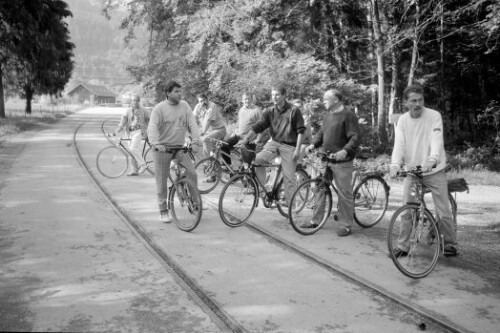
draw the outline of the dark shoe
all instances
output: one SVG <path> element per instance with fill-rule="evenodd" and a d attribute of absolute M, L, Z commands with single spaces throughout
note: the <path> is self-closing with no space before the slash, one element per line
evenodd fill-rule
<path fill-rule="evenodd" d="M 458 255 L 458 252 L 456 247 L 452 245 L 445 245 L 444 249 L 444 253 L 443 253 L 445 257 L 454 257 Z"/>
<path fill-rule="evenodd" d="M 347 236 L 351 234 L 351 229 L 349 228 L 342 227 L 337 233 L 337 234 L 339 237 L 343 237 Z"/>
<path fill-rule="evenodd" d="M 214 183 L 216 180 L 216 176 L 210 176 L 212 177 L 207 177 L 207 178 L 203 180 L 203 182 L 208 183 Z"/>
<path fill-rule="evenodd" d="M 138 172 L 136 171 L 132 171 L 128 173 L 127 176 L 138 176 Z"/>
<path fill-rule="evenodd" d="M 313 222 L 307 222 L 303 223 L 298 227 L 303 228 L 309 228 L 313 229 L 318 227 L 318 224 L 317 224 Z"/>
<path fill-rule="evenodd" d="M 393 249 L 393 255 L 397 258 L 404 257 L 408 255 L 408 252 L 396 247 L 396 248 Z"/>

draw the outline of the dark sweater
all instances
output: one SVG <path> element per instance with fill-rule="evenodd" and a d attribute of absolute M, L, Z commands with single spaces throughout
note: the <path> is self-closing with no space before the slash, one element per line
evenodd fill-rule
<path fill-rule="evenodd" d="M 346 108 L 342 109 L 344 110 L 334 113 L 328 112 L 324 115 L 322 127 L 316 135 L 314 139 L 314 147 L 316 148 L 323 145 L 325 151 L 332 153 L 335 153 L 341 150 L 345 150 L 348 154 L 345 160 L 350 160 L 354 159 L 356 150 L 358 145 L 359 132 L 358 127 L 358 122 L 357 118 L 353 112 Z"/>
<path fill-rule="evenodd" d="M 266 109 L 263 113 L 262 119 L 251 128 L 256 133 L 262 133 L 265 129 L 270 128 L 270 133 L 273 140 L 285 144 L 295 146 L 297 141 L 298 134 L 304 133 L 305 129 L 303 117 L 300 109 L 286 101 L 283 109 L 279 109 L 275 106 Z"/>

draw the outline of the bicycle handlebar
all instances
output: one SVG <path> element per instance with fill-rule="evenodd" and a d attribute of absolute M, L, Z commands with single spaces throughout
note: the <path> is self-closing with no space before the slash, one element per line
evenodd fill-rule
<path fill-rule="evenodd" d="M 154 146 L 154 151 L 160 152 L 171 153 L 175 153 L 179 151 L 188 152 L 193 151 L 192 144 L 187 144 L 189 145 L 178 147 L 172 147 L 164 145 L 161 146 L 165 147 L 165 151 L 160 150 L 156 147 L 157 145 Z M 159 145 L 161 145 L 160 143 Z"/>
<path fill-rule="evenodd" d="M 207 140 L 215 142 L 217 144 L 224 145 L 228 145 L 228 143 L 224 141 L 209 137 L 205 138 L 205 140 Z"/>
<path fill-rule="evenodd" d="M 330 155 L 332 155 L 331 153 L 327 151 L 328 152 L 324 152 L 317 150 L 313 150 L 313 152 L 317 155 L 315 156 L 322 158 L 320 159 L 325 160 L 328 162 L 338 162 L 340 161 Z"/>
<path fill-rule="evenodd" d="M 424 173 L 422 168 L 421 165 L 419 165 L 415 167 L 405 171 L 400 171 L 397 173 L 397 177 L 405 177 L 409 175 L 417 177 L 422 177 L 423 173 Z"/>

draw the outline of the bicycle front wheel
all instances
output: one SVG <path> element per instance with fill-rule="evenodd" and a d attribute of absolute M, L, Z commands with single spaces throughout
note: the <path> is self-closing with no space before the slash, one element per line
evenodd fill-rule
<path fill-rule="evenodd" d="M 123 175 L 126 171 L 129 165 L 128 157 L 127 154 L 120 149 L 114 146 L 110 146 L 102 149 L 98 154 L 96 160 L 96 165 L 99 172 L 104 176 L 110 178 L 117 178 Z"/>
<path fill-rule="evenodd" d="M 276 201 L 276 205 L 281 215 L 287 218 L 289 217 L 288 212 L 288 204 L 285 191 L 283 177 L 281 177 L 277 186 L 277 191 L 278 197 Z M 302 169 L 297 169 L 295 175 L 297 186 L 303 183 L 310 178 L 307 173 Z M 303 198 L 307 196 L 307 193 L 303 193 L 309 189 L 305 186 L 300 193 L 303 197 Z"/>
<path fill-rule="evenodd" d="M 304 182 L 299 186 L 292 196 L 291 203 L 288 210 L 289 219 L 292 226 L 295 231 L 303 235 L 312 235 L 322 228 L 330 216 L 332 205 L 332 193 L 329 187 L 325 185 L 321 179 L 312 179 Z"/>
<path fill-rule="evenodd" d="M 438 228 L 434 218 L 428 210 L 422 210 L 418 205 L 410 204 L 402 207 L 395 212 L 391 219 L 388 231 L 388 237 L 387 241 L 389 253 L 392 260 L 400 272 L 407 276 L 415 279 L 427 276 L 434 268 L 437 262 L 439 256 L 441 243 Z M 396 257 L 393 250 L 399 247 L 408 253 Z"/>
<path fill-rule="evenodd" d="M 154 161 L 153 156 L 153 148 L 148 148 L 144 155 L 144 160 L 146 164 L 146 169 L 151 175 L 155 175 Z"/>
<path fill-rule="evenodd" d="M 361 227 L 368 228 L 374 226 L 382 219 L 388 207 L 389 187 L 384 180 L 384 179 L 378 176 L 368 176 L 361 181 L 356 187 L 354 191 L 354 219 Z"/>
<path fill-rule="evenodd" d="M 198 178 L 198 188 L 201 194 L 206 194 L 211 192 L 218 184 L 220 180 L 221 176 L 221 166 L 219 161 L 212 157 L 208 157 L 200 160 L 196 165 L 195 168 Z"/>
<path fill-rule="evenodd" d="M 180 179 L 173 185 L 169 194 L 169 205 L 173 219 L 178 228 L 184 231 L 190 232 L 196 228 L 201 220 L 202 210 L 202 202 L 201 195 L 193 184 L 186 179 Z"/>
<path fill-rule="evenodd" d="M 250 175 L 246 174 L 237 174 L 230 179 L 223 188 L 219 200 L 219 213 L 222 220 L 225 224 L 231 227 L 236 227 L 241 225 L 249 219 L 253 212 L 257 204 L 258 197 L 257 190 L 257 185 Z"/>

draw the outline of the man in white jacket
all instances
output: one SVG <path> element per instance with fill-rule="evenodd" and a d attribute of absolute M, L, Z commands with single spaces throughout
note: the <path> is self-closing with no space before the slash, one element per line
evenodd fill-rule
<path fill-rule="evenodd" d="M 443 136 L 443 127 L 441 114 L 437 111 L 424 107 L 424 91 L 421 85 L 410 85 L 404 90 L 405 105 L 408 111 L 399 118 L 395 132 L 395 139 L 390 172 L 391 177 L 395 178 L 403 163 L 408 170 L 420 165 L 424 171 L 423 178 L 423 183 L 431 190 L 437 214 L 441 220 L 440 231 L 444 237 L 445 246 L 444 251 L 444 256 L 457 256 L 457 242 L 456 231 L 448 195 L 447 179 L 445 172 L 446 161 Z M 411 219 L 408 215 L 403 221 L 398 238 L 398 246 L 392 250 L 397 258 L 408 254 L 411 229 Z M 404 182 L 403 202 L 411 201 L 410 187 L 412 179 L 408 176 Z"/>

